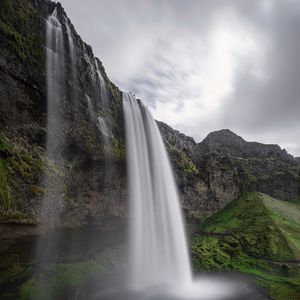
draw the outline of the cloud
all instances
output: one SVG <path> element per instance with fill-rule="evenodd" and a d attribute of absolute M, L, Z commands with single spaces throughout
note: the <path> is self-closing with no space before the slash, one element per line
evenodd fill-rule
<path fill-rule="evenodd" d="M 148 105 L 156 118 L 200 140 L 210 131 L 225 128 L 230 128 L 248 140 L 255 140 L 267 143 L 278 143 L 293 154 L 300 156 L 300 143 L 298 139 L 300 132 L 299 114 L 300 110 L 300 62 L 298 58 L 300 51 L 300 42 L 298 35 L 300 28 L 300 3 L 295 0 L 280 1 L 272 0 L 223 0 L 200 1 L 186 0 L 90 0 L 85 2 L 78 0 L 61 0 L 78 31 L 91 46 L 102 61 L 110 78 L 124 90 L 131 90 Z"/>

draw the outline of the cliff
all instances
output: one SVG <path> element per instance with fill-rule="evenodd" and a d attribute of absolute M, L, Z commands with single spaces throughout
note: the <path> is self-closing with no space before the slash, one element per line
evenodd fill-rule
<path fill-rule="evenodd" d="M 101 63 L 94 55 L 90 46 L 84 43 L 75 30 L 61 5 L 45 0 L 5 0 L 0 3 L 0 94 L 1 98 L 0 109 L 1 132 L 0 137 L 0 154 L 1 208 L 0 217 L 3 222 L 26 223 L 36 224 L 40 222 L 38 213 L 40 204 L 45 193 L 43 179 L 46 166 L 51 166 L 50 171 L 54 182 L 62 182 L 63 211 L 60 222 L 67 226 L 103 224 L 116 219 L 125 220 L 127 208 L 126 193 L 126 167 L 124 135 L 124 126 L 121 91 L 109 80 Z M 173 165 L 184 209 L 189 216 L 202 216 L 216 211 L 246 191 L 259 191 L 282 200 L 293 200 L 299 196 L 299 163 L 277 145 L 267 145 L 246 141 L 227 129 L 211 133 L 200 143 L 160 122 L 159 127 L 166 142 Z M 58 17 L 62 25 L 64 40 L 65 95 L 60 107 L 64 122 L 62 129 L 55 135 L 61 142 L 61 160 L 58 162 L 47 156 L 45 149 L 47 115 L 45 55 L 45 25 L 47 17 L 52 13 L 56 6 L 58 11 Z M 109 148 L 99 129 L 99 117 L 106 122 L 109 138 Z M 100 83 L 94 78 L 98 69 L 106 87 L 106 102 L 101 98 Z M 72 54 L 69 42 L 71 36 L 75 48 Z M 72 57 L 76 58 L 74 64 Z"/>
<path fill-rule="evenodd" d="M 0 122 L 1 126 L 0 141 L 0 179 L 1 185 L 0 196 L 0 217 L 4 222 L 40 223 L 38 210 L 45 193 L 43 179 L 46 167 L 50 165 L 50 176 L 54 182 L 63 182 L 62 194 L 64 210 L 61 219 L 62 223 L 69 226 L 84 224 L 101 224 L 113 217 L 124 216 L 126 187 L 125 151 L 123 125 L 122 96 L 118 88 L 108 79 L 101 63 L 93 54 L 91 47 L 84 43 L 75 30 L 60 4 L 44 0 L 5 0 L 0 2 L 0 98 Z M 46 51 L 45 23 L 47 18 L 57 6 L 58 17 L 62 25 L 64 41 L 64 50 L 65 92 L 63 102 L 59 104 L 64 125 L 55 137 L 60 140 L 61 149 L 56 150 L 61 153 L 61 159 L 57 161 L 47 155 L 45 150 L 47 118 L 45 55 Z M 99 116 L 105 121 L 109 129 L 110 148 L 106 150 L 103 136 L 99 130 Z M 102 103 L 99 94 L 100 83 L 94 78 L 98 68 L 105 82 L 106 90 L 106 102 Z M 75 63 L 71 63 L 71 50 L 68 42 L 69 34 L 73 40 Z"/>
<path fill-rule="evenodd" d="M 196 143 L 192 138 L 184 137 L 177 131 L 162 123 L 158 123 L 165 138 L 175 171 L 178 184 L 183 200 L 183 204 L 190 216 L 199 217 L 217 211 L 225 206 L 231 201 L 246 192 L 253 191 L 258 191 L 279 199 L 289 201 L 297 199 L 300 193 L 300 169 L 296 159 L 283 150 L 277 145 L 268 145 L 255 142 L 248 142 L 229 130 L 225 129 L 210 133 L 201 143 Z"/>
<path fill-rule="evenodd" d="M 42 221 L 40 217 L 40 207 L 46 193 L 44 177 L 47 172 L 52 186 L 60 185 L 60 222 L 56 233 L 61 241 L 59 262 L 56 257 L 50 259 L 49 283 L 57 289 L 57 298 L 74 299 L 80 289 L 77 285 L 106 268 L 110 270 L 115 253 L 108 248 L 118 246 L 124 240 L 128 207 L 126 181 L 126 156 L 122 102 L 122 93 L 108 78 L 100 60 L 94 56 L 91 47 L 83 42 L 60 4 L 45 0 L 1 0 L 0 5 L 0 205 L 0 287 L 3 299 L 16 299 L 21 295 L 27 295 L 21 299 L 28 299 L 34 284 L 31 279 L 35 256 L 35 237 L 41 233 L 36 229 Z M 233 200 L 248 191 L 258 191 L 285 201 L 290 201 L 300 197 L 300 169 L 299 158 L 295 159 L 279 146 L 248 142 L 227 129 L 211 133 L 199 143 L 159 121 L 159 128 L 165 141 L 174 170 L 182 205 L 189 222 L 196 222 L 220 210 Z M 59 142 L 56 151 L 59 155 L 59 159 L 47 154 L 46 144 L 48 111 L 46 81 L 46 20 L 56 7 L 57 17 L 62 25 L 63 41 L 64 96 L 59 108 L 63 126 L 53 134 Z M 61 275 L 57 280 L 52 278 L 56 272 Z M 101 95 L 104 83 L 106 96 Z"/>

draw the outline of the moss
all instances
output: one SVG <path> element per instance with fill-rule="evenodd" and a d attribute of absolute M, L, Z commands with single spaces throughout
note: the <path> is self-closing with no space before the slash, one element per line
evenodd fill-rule
<path fill-rule="evenodd" d="M 0 37 L 3 42 L 2 46 L 6 46 L 11 52 L 16 54 L 23 63 L 28 61 L 29 72 L 34 76 L 34 70 L 42 72 L 44 64 L 43 35 L 41 25 L 41 17 L 38 11 L 33 8 L 28 1 L 22 0 L 2 0 L 0 6 Z"/>
<path fill-rule="evenodd" d="M 259 284 L 267 288 L 272 299 L 300 299 L 295 296 L 300 294 L 300 267 L 296 266 L 290 267 L 285 265 L 284 260 L 290 260 L 291 261 L 297 259 L 296 254 L 299 248 L 300 217 L 296 205 L 282 201 L 276 200 L 259 193 L 249 193 L 232 202 L 224 209 L 207 219 L 202 226 L 201 236 L 193 238 L 192 245 L 193 263 L 196 270 L 234 270 L 252 275 L 254 276 Z M 295 240 L 293 244 L 291 241 L 291 237 Z"/>
<path fill-rule="evenodd" d="M 18 256 L 14 255 L 12 255 L 7 257 L 1 262 L 0 267 L 0 275 L 1 279 L 9 282 L 10 281 L 14 280 L 21 275 L 24 271 L 24 266 L 22 266 L 18 258 Z"/>
<path fill-rule="evenodd" d="M 114 99 L 119 100 L 120 103 L 122 103 L 122 95 L 120 91 L 113 83 L 109 81 L 107 85 L 106 86 L 108 90 Z"/>
<path fill-rule="evenodd" d="M 26 280 L 21 287 L 17 299 L 21 299 L 25 300 L 30 299 L 85 299 L 90 287 L 89 283 L 93 282 L 101 276 L 110 271 L 117 266 L 119 267 L 121 262 L 121 258 L 124 252 L 123 246 L 117 246 L 119 247 L 107 248 L 100 252 L 93 253 L 89 258 L 82 258 L 82 254 L 73 256 L 68 255 L 67 258 L 68 262 L 54 263 L 47 263 L 39 266 L 38 272 L 35 272 L 32 278 Z"/>
<path fill-rule="evenodd" d="M 20 292 L 20 299 L 26 300 L 27 299 L 51 299 L 56 298 L 61 299 L 67 297 L 68 298 L 72 298 L 81 293 L 85 284 L 93 277 L 105 271 L 105 268 L 100 261 L 93 260 L 74 263 L 49 264 L 42 269 L 40 276 L 31 279 L 22 285 Z"/>
<path fill-rule="evenodd" d="M 112 153 L 115 159 L 116 158 L 118 160 L 125 160 L 126 158 L 126 151 L 124 143 L 125 142 L 121 139 L 119 139 L 114 137 L 112 140 Z"/>
<path fill-rule="evenodd" d="M 11 138 L 2 132 L 0 135 L 0 212 L 0 220 L 6 220 L 14 218 L 23 219 L 27 210 L 26 206 L 30 206 L 30 200 L 43 196 L 43 189 L 41 185 L 40 179 L 45 169 L 45 165 L 43 161 L 43 150 L 36 146 L 30 145 L 24 140 L 20 138 Z M 27 214 L 27 218 L 31 219 L 31 216 Z"/>
<path fill-rule="evenodd" d="M 234 201 L 221 211 L 205 222 L 205 232 L 213 234 L 228 234 L 237 236 L 249 254 L 259 257 L 264 257 L 268 259 L 275 259 L 284 261 L 295 259 L 295 254 L 293 249 L 291 249 L 291 241 L 289 241 L 300 229 L 300 224 L 298 224 L 275 211 L 275 208 L 270 209 L 270 198 L 262 194 L 256 193 L 249 193 Z M 286 207 L 290 205 L 283 201 L 275 200 L 278 205 Z M 298 215 L 300 216 L 300 210 Z"/>
<path fill-rule="evenodd" d="M 184 172 L 187 176 L 192 175 L 199 174 L 199 170 L 198 169 L 193 162 L 184 151 L 180 151 L 176 146 L 169 143 L 167 143 L 167 144 L 170 154 L 176 157 L 176 162 L 177 162 L 180 169 L 184 171 Z"/>
<path fill-rule="evenodd" d="M 0 162 L 0 215 L 3 214 L 8 213 L 6 212 L 10 209 L 12 201 L 11 189 L 8 183 L 7 174 L 7 165 L 5 161 L 1 159 Z"/>

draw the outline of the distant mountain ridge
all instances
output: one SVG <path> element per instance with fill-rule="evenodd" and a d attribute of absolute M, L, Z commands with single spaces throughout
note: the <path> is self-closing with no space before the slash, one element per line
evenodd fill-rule
<path fill-rule="evenodd" d="M 64 130 L 57 135 L 62 145 L 64 172 L 60 171 L 61 165 L 53 165 L 53 180 L 65 182 L 63 223 L 72 226 L 87 224 L 102 224 L 116 219 L 125 220 L 127 211 L 126 162 L 126 151 L 122 102 L 122 92 L 109 80 L 101 63 L 94 55 L 91 47 L 83 42 L 60 4 L 45 0 L 13 0 L 0 2 L 0 17 L 2 21 L 0 28 L 0 73 L 0 158 L 4 161 L 0 166 L 0 171 L 3 176 L 0 203 L 4 209 L 0 214 L 0 218 L 4 221 L 35 224 L 39 222 L 37 213 L 39 204 L 45 192 L 42 183 L 44 172 L 44 162 L 47 156 L 45 149 L 47 109 L 45 78 L 45 20 L 56 7 L 64 35 L 64 52 L 66 77 L 65 84 L 65 96 L 61 108 L 64 119 Z M 299 172 L 299 159 L 295 159 L 277 145 L 267 145 L 247 141 L 227 129 L 210 133 L 202 142 L 196 143 L 194 139 L 175 130 L 161 122 L 157 122 L 164 138 L 171 158 L 183 206 L 187 215 L 197 217 L 215 212 L 246 191 L 259 191 L 283 200 L 293 200 L 300 196 Z M 105 120 L 110 134 L 111 149 L 108 154 L 98 127 L 99 117 Z M 103 78 L 107 92 L 107 101 L 99 101 L 99 87 L 95 79 L 95 72 L 97 65 Z M 76 65 L 72 66 L 70 58 L 69 36 L 67 23 L 74 43 L 74 54 L 76 58 Z M 110 164 L 110 175 L 114 180 L 108 179 L 105 165 Z M 21 40 L 13 37 L 29 37 Z M 94 113 L 89 112 L 92 105 Z M 71 75 L 73 69 L 75 76 Z"/>
<path fill-rule="evenodd" d="M 285 161 L 294 162 L 295 158 L 291 155 L 287 153 L 286 149 L 281 149 L 279 145 L 273 144 L 266 144 L 255 142 L 249 142 L 244 139 L 228 129 L 224 129 L 209 133 L 202 143 L 212 147 L 215 147 L 228 153 L 236 156 L 240 155 L 244 157 L 271 157 Z"/>
<path fill-rule="evenodd" d="M 253 191 L 257 191 L 265 193 L 273 197 L 283 200 L 293 200 L 298 198 L 300 194 L 300 170 L 299 159 L 295 158 L 277 145 L 269 145 L 256 142 L 248 142 L 233 132 L 228 129 L 224 129 L 209 133 L 200 143 L 196 143 L 193 138 L 184 135 L 178 131 L 161 122 L 157 122 L 161 131 L 165 139 L 174 167 L 175 173 L 186 209 L 193 215 L 197 215 L 197 212 L 212 212 L 222 208 L 233 199 L 238 197 L 245 192 Z M 184 173 L 183 160 L 189 161 L 195 167 Z"/>

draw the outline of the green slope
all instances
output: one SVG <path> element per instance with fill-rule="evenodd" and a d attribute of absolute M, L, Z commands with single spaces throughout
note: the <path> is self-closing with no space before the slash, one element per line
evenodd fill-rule
<path fill-rule="evenodd" d="M 201 226 L 199 234 L 192 242 L 193 262 L 196 270 L 235 270 L 254 275 L 260 284 L 266 287 L 273 299 L 300 299 L 300 206 L 297 202 L 291 203 L 274 199 L 261 193 L 249 193 L 231 202 L 227 207 L 211 217 Z"/>

